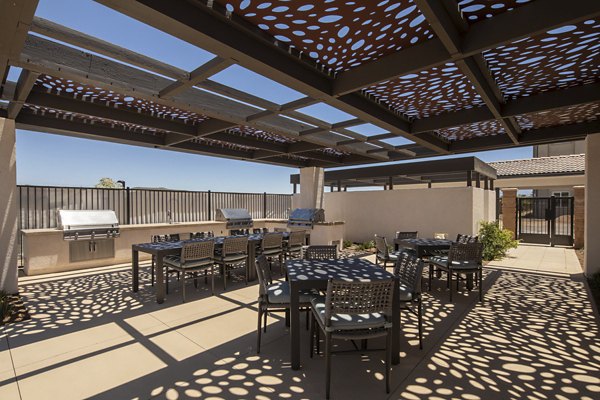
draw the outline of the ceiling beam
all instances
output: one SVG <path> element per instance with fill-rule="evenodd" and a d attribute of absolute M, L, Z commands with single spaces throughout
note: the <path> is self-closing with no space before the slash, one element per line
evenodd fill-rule
<path fill-rule="evenodd" d="M 29 30 L 38 4 L 38 0 L 22 0 L 20 1 L 0 1 L 0 94 L 1 96 L 8 74 L 10 59 L 18 59 L 25 42 L 26 37 Z"/>
<path fill-rule="evenodd" d="M 463 58 L 461 52 L 461 36 L 468 30 L 468 26 L 461 18 L 458 7 L 453 8 L 455 15 L 451 16 L 447 8 L 440 2 L 436 0 L 414 0 L 426 19 L 453 59 L 456 59 L 456 64 L 461 71 L 469 80 L 494 117 L 501 125 L 506 133 L 514 143 L 518 145 L 518 137 L 520 130 L 517 123 L 507 118 L 503 118 L 501 114 L 501 102 L 503 102 L 503 95 L 495 84 L 491 75 L 485 66 L 485 62 L 480 55 Z M 481 58 L 480 63 L 473 57 Z"/>
<path fill-rule="evenodd" d="M 167 2 L 156 0 L 96 0 L 105 5 L 224 58 L 231 58 L 238 64 L 316 99 L 323 101 L 366 122 L 375 124 L 391 132 L 442 153 L 447 152 L 445 143 L 434 136 L 424 137 L 417 137 L 410 134 L 408 123 L 404 117 L 372 102 L 360 94 L 351 94 L 337 98 L 332 95 L 332 79 L 309 64 L 265 39 L 264 32 L 253 26 L 251 30 L 235 16 L 228 13 L 223 9 L 217 12 L 218 5 L 211 2 L 212 9 L 200 3 L 191 3 L 185 0 L 174 0 Z"/>
<path fill-rule="evenodd" d="M 538 0 L 521 6 L 515 9 L 473 24 L 461 38 L 460 52 L 451 55 L 439 37 L 408 48 L 338 74 L 333 84 L 333 95 L 338 96 L 357 91 L 369 86 L 385 81 L 481 53 L 486 50 L 530 36 L 542 33 L 562 25 L 572 24 L 596 17 L 600 14 L 597 0 L 573 0 L 566 8 L 564 0 Z"/>
<path fill-rule="evenodd" d="M 209 61 L 189 73 L 189 79 L 175 81 L 159 91 L 159 97 L 164 98 L 170 98 L 194 86 L 195 86 L 232 65 L 234 61 L 217 57 L 215 57 Z"/>
<path fill-rule="evenodd" d="M 297 109 L 312 105 L 319 102 L 318 100 L 308 97 L 302 97 L 302 98 L 283 104 L 279 106 L 274 109 L 268 109 L 249 116 L 245 119 L 248 121 L 251 121 L 264 118 L 272 115 L 279 114 L 284 114 L 289 111 L 293 111 Z"/>
<path fill-rule="evenodd" d="M 195 132 L 191 135 L 180 135 L 175 132 L 167 134 L 165 138 L 165 145 L 172 146 L 192 139 L 198 137 L 203 137 L 212 135 L 212 134 L 236 127 L 237 125 L 229 122 L 216 119 L 208 119 L 201 122 L 195 126 Z"/>
<path fill-rule="evenodd" d="M 18 115 L 21 110 L 35 83 L 39 75 L 39 73 L 28 70 L 23 69 L 18 79 L 13 100 L 9 103 L 7 111 L 7 117 L 10 119 L 15 119 Z"/>

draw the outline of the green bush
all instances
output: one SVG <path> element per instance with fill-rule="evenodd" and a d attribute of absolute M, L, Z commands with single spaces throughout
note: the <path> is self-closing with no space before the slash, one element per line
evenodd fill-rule
<path fill-rule="evenodd" d="M 366 250 L 370 250 L 370 249 L 375 247 L 375 244 L 373 240 L 367 242 L 365 242 L 359 245 L 358 248 L 358 249 L 363 251 Z"/>
<path fill-rule="evenodd" d="M 348 240 L 345 240 L 343 243 L 343 248 L 349 248 L 349 247 L 353 246 L 353 242 Z"/>
<path fill-rule="evenodd" d="M 500 229 L 498 221 L 490 222 L 481 221 L 479 232 L 480 240 L 483 244 L 483 260 L 490 261 L 504 257 L 509 249 L 518 247 L 518 241 L 512 238 L 512 232 L 506 229 Z"/>
<path fill-rule="evenodd" d="M 4 323 L 5 322 L 7 322 L 11 314 L 12 308 L 11 300 L 10 296 L 6 293 L 2 291 L 0 291 L 0 325 Z"/>

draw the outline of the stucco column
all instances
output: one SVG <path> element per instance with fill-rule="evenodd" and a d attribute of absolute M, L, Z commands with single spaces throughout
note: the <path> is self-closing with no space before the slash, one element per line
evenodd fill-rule
<path fill-rule="evenodd" d="M 3 118 L 0 118 L 0 231 L 0 289 L 13 294 L 18 292 L 17 277 L 18 279 L 17 264 L 17 239 L 18 231 L 17 208 L 16 167 L 16 144 L 15 121 Z"/>
<path fill-rule="evenodd" d="M 585 222 L 585 186 L 574 186 L 574 219 L 573 223 L 574 235 L 574 247 L 577 249 L 583 248 L 585 242 L 584 238 L 585 230 L 584 232 Z"/>
<path fill-rule="evenodd" d="M 586 178 L 585 191 L 585 251 L 584 274 L 589 277 L 600 270 L 600 172 L 600 132 L 586 136 L 586 159 L 585 174 Z"/>
<path fill-rule="evenodd" d="M 300 168 L 300 194 L 298 208 L 322 208 L 323 203 L 324 181 L 324 172 L 322 168 L 314 167 Z"/>
<path fill-rule="evenodd" d="M 503 195 L 502 200 L 502 213 L 503 227 L 513 232 L 513 238 L 516 237 L 516 204 L 517 188 L 503 188 L 502 191 Z"/>

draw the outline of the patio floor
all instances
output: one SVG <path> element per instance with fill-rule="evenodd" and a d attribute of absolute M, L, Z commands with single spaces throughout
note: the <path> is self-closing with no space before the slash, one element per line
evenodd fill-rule
<path fill-rule="evenodd" d="M 146 268 L 139 293 L 130 292 L 131 273 L 128 265 L 21 279 L 21 293 L 26 299 L 32 319 L 5 327 L 0 332 L 0 399 L 159 398 L 259 398 L 311 399 L 324 398 L 324 360 L 322 356 L 308 358 L 308 334 L 302 329 L 302 369 L 294 372 L 289 365 L 289 339 L 281 316 L 270 317 L 260 356 L 255 355 L 257 285 L 234 284 L 230 290 L 211 297 L 207 286 L 201 285 L 198 291 L 189 290 L 191 301 L 182 305 L 178 283 L 163 305 L 156 305 Z M 378 351 L 333 356 L 332 398 L 344 399 L 379 398 L 422 399 L 530 398 L 591 399 L 600 397 L 600 343 L 599 320 L 593 308 L 579 268 L 573 268 L 573 250 L 548 248 L 537 246 L 520 246 L 504 263 L 492 263 L 485 273 L 485 304 L 478 303 L 476 292 L 463 292 L 450 304 L 444 282 L 436 282 L 433 291 L 424 293 L 425 320 L 424 349 L 419 350 L 416 338 L 416 319 L 404 313 L 400 364 L 392 369 L 392 393 L 387 397 L 383 380 L 383 353 Z M 381 347 L 382 342 L 373 342 L 370 347 Z M 341 342 L 339 347 L 350 348 L 349 344 Z"/>

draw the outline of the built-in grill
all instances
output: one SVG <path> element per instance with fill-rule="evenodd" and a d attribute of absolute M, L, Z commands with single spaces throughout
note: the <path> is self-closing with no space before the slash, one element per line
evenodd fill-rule
<path fill-rule="evenodd" d="M 107 239 L 119 237 L 120 233 L 118 220 L 114 211 L 110 210 L 58 210 L 57 219 L 58 228 L 63 231 L 63 239 L 68 240 L 84 240 Z"/>
<path fill-rule="evenodd" d="M 325 218 L 324 211 L 323 209 L 317 209 L 299 208 L 292 211 L 289 217 L 287 227 L 295 227 L 312 228 L 315 223 L 320 222 L 324 222 Z"/>
<path fill-rule="evenodd" d="M 119 222 L 114 211 L 110 210 L 58 210 L 57 217 L 57 227 L 63 231 L 63 239 L 69 241 L 69 256 L 70 262 L 75 262 L 114 257 L 115 253 L 114 239 L 120 236 Z"/>
<path fill-rule="evenodd" d="M 226 222 L 226 229 L 234 229 L 249 228 L 253 227 L 253 220 L 248 210 L 244 209 L 233 209 L 224 208 L 216 210 L 216 221 Z"/>

